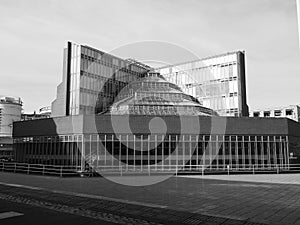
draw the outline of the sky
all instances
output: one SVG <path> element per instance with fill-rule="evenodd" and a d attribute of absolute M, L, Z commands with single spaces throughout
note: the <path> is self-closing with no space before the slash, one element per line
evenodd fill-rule
<path fill-rule="evenodd" d="M 29 113 L 42 107 L 50 105 L 56 95 L 56 87 L 62 80 L 62 64 L 63 50 L 68 40 L 91 46 L 106 52 L 110 52 L 119 47 L 130 43 L 153 40 L 176 44 L 192 52 L 200 57 L 205 57 L 237 50 L 246 50 L 246 65 L 247 99 L 250 109 L 264 108 L 296 104 L 300 104 L 300 55 L 298 37 L 296 0 L 156 0 L 86 0 L 42 1 L 0 0 L 0 95 L 18 96 L 22 98 L 24 111 Z"/>

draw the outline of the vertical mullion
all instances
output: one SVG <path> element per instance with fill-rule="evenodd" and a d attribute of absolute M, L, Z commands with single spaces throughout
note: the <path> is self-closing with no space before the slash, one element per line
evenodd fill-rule
<path fill-rule="evenodd" d="M 133 146 L 134 146 L 133 153 L 133 168 L 135 172 L 136 166 L 135 154 L 136 148 L 136 139 L 134 134 L 133 136 L 133 143 L 134 141 Z"/>
<path fill-rule="evenodd" d="M 128 133 L 126 136 L 126 166 L 128 171 L 129 163 L 129 149 L 128 145 L 129 147 Z"/>
<path fill-rule="evenodd" d="M 255 153 L 255 162 L 257 168 L 258 165 L 258 145 L 257 140 L 258 142 L 257 137 L 256 135 L 255 137 L 255 144 L 254 148 L 256 149 L 254 149 Z"/>

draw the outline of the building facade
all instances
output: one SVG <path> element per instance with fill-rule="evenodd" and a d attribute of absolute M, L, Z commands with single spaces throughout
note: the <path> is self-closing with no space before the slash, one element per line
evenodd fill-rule
<path fill-rule="evenodd" d="M 22 102 L 20 98 L 5 96 L 0 96 L 0 158 L 12 158 L 13 153 L 12 148 L 13 150 L 13 141 L 12 136 L 13 122 L 18 121 L 20 121 L 21 118 Z"/>
<path fill-rule="evenodd" d="M 17 122 L 13 123 L 14 156 L 16 161 L 22 163 L 79 167 L 82 172 L 88 167 L 98 172 L 110 170 L 125 171 L 167 171 L 191 169 L 225 170 L 229 167 L 237 170 L 272 169 L 288 170 L 291 164 L 300 162 L 300 124 L 287 118 L 248 118 L 248 107 L 246 101 L 244 52 L 235 52 L 191 62 L 160 68 L 155 71 L 146 65 L 130 60 L 124 60 L 89 47 L 69 42 L 65 51 L 63 81 L 57 88 L 57 98 L 52 104 L 52 118 Z"/>
<path fill-rule="evenodd" d="M 198 99 L 203 106 L 212 109 L 222 116 L 248 116 L 248 110 L 246 92 L 245 65 L 245 53 L 240 51 L 228 53 L 194 61 L 167 66 L 156 69 L 156 71 L 161 73 L 168 81 L 176 84 L 186 93 Z"/>
<path fill-rule="evenodd" d="M 292 153 L 293 159 L 297 159 L 300 154 L 300 124 L 288 119 L 232 117 L 219 117 L 213 110 L 203 107 L 196 98 L 186 94 L 176 85 L 168 81 L 157 72 L 149 72 L 138 80 L 134 80 L 121 91 L 109 109 L 98 114 L 90 115 L 85 114 L 29 121 L 14 123 L 14 149 L 16 161 L 25 163 L 80 167 L 81 172 L 88 167 L 98 172 L 110 170 L 143 171 L 147 170 L 164 171 L 203 168 L 211 170 L 224 170 L 228 167 L 240 170 L 265 169 L 289 169 Z M 159 118 L 159 122 L 153 127 L 153 121 Z"/>
<path fill-rule="evenodd" d="M 249 114 L 250 117 L 267 117 L 284 118 L 288 118 L 298 122 L 300 121 L 300 106 L 298 105 L 289 105 L 291 106 L 282 107 L 278 107 L 263 109 L 255 110 L 251 110 Z"/>
<path fill-rule="evenodd" d="M 195 116 L 180 117 L 188 126 L 183 134 L 178 123 L 178 116 L 160 116 L 168 128 L 166 133 L 149 133 L 149 122 L 158 116 L 131 115 L 131 132 L 115 133 L 111 120 L 121 120 L 125 115 L 112 115 L 104 114 L 95 116 L 87 115 L 73 116 L 21 122 L 14 123 L 14 139 L 16 159 L 19 162 L 53 165 L 78 166 L 83 170 L 87 165 L 97 171 L 104 169 L 121 169 L 132 171 L 154 170 L 159 171 L 181 169 L 205 168 L 211 170 L 226 170 L 227 166 L 241 170 L 264 169 L 289 169 L 290 164 L 296 162 L 291 160 L 290 155 L 299 159 L 300 147 L 300 124 L 285 118 L 278 119 L 272 118 L 227 118 L 227 124 L 225 133 L 211 133 L 212 117 L 204 116 L 199 116 L 200 130 L 195 128 Z M 218 119 L 223 117 L 214 117 Z"/>
<path fill-rule="evenodd" d="M 57 88 L 57 97 L 52 103 L 52 117 L 74 115 L 99 113 L 106 110 L 112 103 L 120 90 L 126 86 L 129 83 L 141 77 L 145 72 L 149 71 L 150 67 L 131 60 L 125 60 L 93 48 L 84 45 L 68 42 L 67 46 L 64 50 L 63 77 L 63 81 Z"/>
<path fill-rule="evenodd" d="M 168 66 L 161 68 L 155 69 L 133 60 L 125 60 L 90 47 L 69 42 L 64 50 L 63 77 L 63 81 L 57 88 L 57 97 L 52 103 L 52 117 L 74 115 L 100 113 L 106 110 L 111 106 L 119 92 L 130 83 L 141 78 L 149 71 L 154 70 L 162 75 L 169 81 L 177 85 L 187 94 L 192 96 L 198 100 L 204 107 L 212 109 L 222 116 L 248 116 L 248 108 L 246 98 L 245 63 L 245 53 L 240 51 L 224 54 L 195 61 Z"/>

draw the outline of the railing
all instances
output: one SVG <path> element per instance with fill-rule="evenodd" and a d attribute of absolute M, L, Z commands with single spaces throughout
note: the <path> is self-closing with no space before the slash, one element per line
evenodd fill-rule
<path fill-rule="evenodd" d="M 146 174 L 150 175 L 166 173 L 175 175 L 182 174 L 198 174 L 202 175 L 209 174 L 233 174 L 242 173 L 246 174 L 271 173 L 300 173 L 300 164 L 281 165 L 261 164 L 245 165 L 242 164 L 238 165 L 221 165 L 207 165 L 209 166 L 201 165 L 146 165 L 142 166 L 138 165 L 127 165 L 105 166 L 93 167 L 93 170 L 103 174 L 129 175 L 136 174 Z"/>
<path fill-rule="evenodd" d="M 0 171 L 9 172 L 30 174 L 49 175 L 60 176 L 60 177 L 84 175 L 85 176 L 93 176 L 98 174 L 107 175 L 114 175 L 121 176 L 139 174 L 147 175 L 164 174 L 171 174 L 175 175 L 188 174 L 196 174 L 200 175 L 213 174 L 236 174 L 240 173 L 247 174 L 272 173 L 300 173 L 300 164 L 281 165 L 267 164 L 260 164 L 246 165 L 242 164 L 236 165 L 186 165 L 142 165 L 112 165 L 93 167 L 87 165 L 83 171 L 81 166 L 48 165 L 38 164 L 33 164 L 9 162 L 0 162 Z"/>
<path fill-rule="evenodd" d="M 81 171 L 81 167 L 77 166 L 57 166 L 53 165 L 33 164 L 22 163 L 6 162 L 0 162 L 0 171 L 7 172 L 21 173 L 32 174 L 48 175 L 61 176 L 61 177 L 66 176 L 70 176 L 79 175 L 83 173 L 85 171 Z"/>

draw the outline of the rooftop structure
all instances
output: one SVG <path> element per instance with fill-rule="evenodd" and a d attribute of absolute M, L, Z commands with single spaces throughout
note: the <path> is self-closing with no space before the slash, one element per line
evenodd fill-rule
<path fill-rule="evenodd" d="M 250 114 L 250 117 L 267 117 L 284 118 L 288 118 L 298 122 L 300 121 L 300 106 L 298 105 L 289 105 L 291 106 L 286 106 L 276 107 L 261 109 L 251 110 L 249 114 Z"/>
<path fill-rule="evenodd" d="M 165 80 L 159 73 L 149 72 L 144 77 L 132 82 L 127 86 L 121 90 L 121 91 L 110 108 L 110 114 L 126 114 L 149 115 L 205 115 L 209 116 L 214 115 L 218 115 L 212 110 L 204 107 L 193 97 L 182 92 L 178 86 Z"/>
<path fill-rule="evenodd" d="M 47 107 L 43 107 L 39 109 L 39 114 L 44 115 L 50 116 L 51 114 L 51 106 L 45 106 Z"/>

